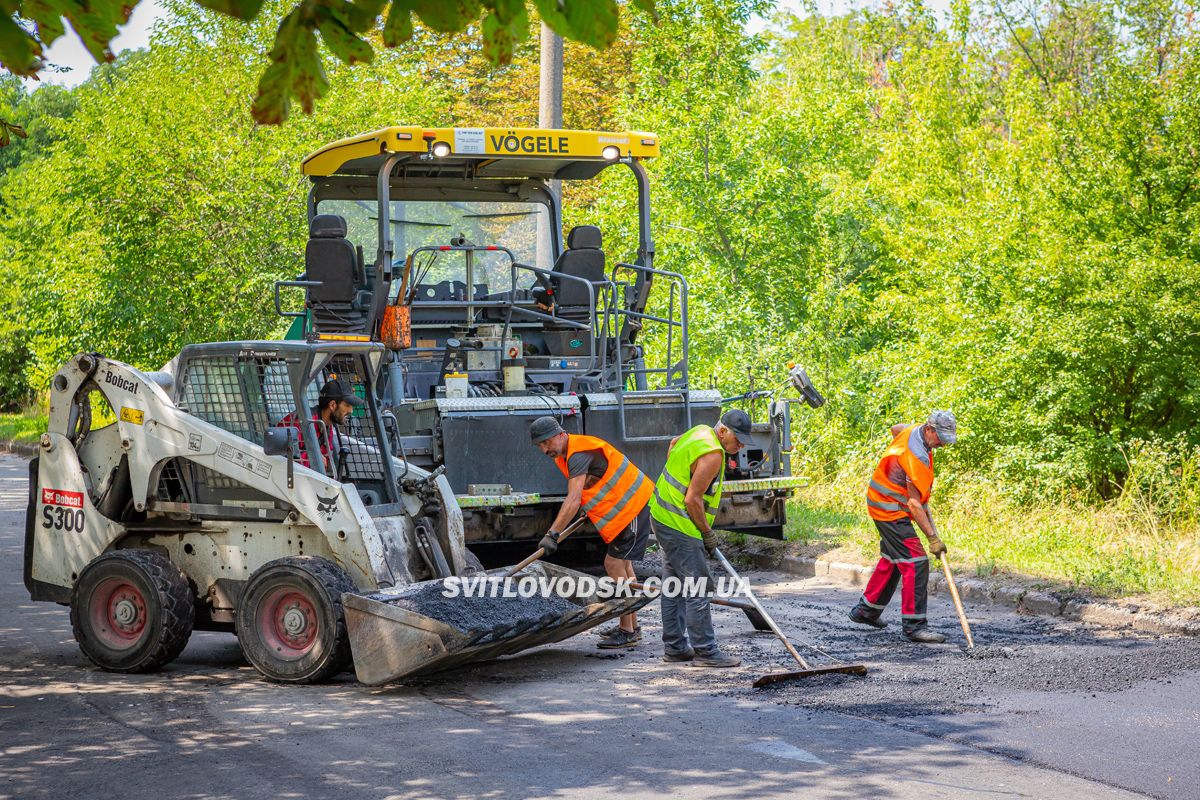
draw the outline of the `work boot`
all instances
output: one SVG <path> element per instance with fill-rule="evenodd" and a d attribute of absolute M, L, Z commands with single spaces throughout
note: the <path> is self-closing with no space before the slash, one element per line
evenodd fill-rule
<path fill-rule="evenodd" d="M 692 666 L 701 667 L 722 668 L 726 668 L 738 666 L 741 662 L 740 658 L 725 653 L 719 650 L 715 650 L 710 653 L 703 654 L 697 653 L 695 657 L 692 661 Z"/>
<path fill-rule="evenodd" d="M 598 632 L 599 637 L 603 639 L 611 638 L 623 630 L 619 625 L 619 624 Z M 640 638 L 641 632 L 641 626 L 639 625 L 634 627 L 634 631 Z"/>
<path fill-rule="evenodd" d="M 926 626 L 921 626 L 916 628 L 904 631 L 904 636 L 911 641 L 922 643 L 942 643 L 946 641 L 946 637 L 944 635 L 931 630 Z"/>
<path fill-rule="evenodd" d="M 665 651 L 662 660 L 668 663 L 692 662 L 695 657 L 695 652 L 690 649 L 681 653 Z"/>
<path fill-rule="evenodd" d="M 888 623 L 879 619 L 878 617 L 872 617 L 867 615 L 860 606 L 855 606 L 849 613 L 849 619 L 855 623 L 881 629 L 886 628 Z"/>
<path fill-rule="evenodd" d="M 640 627 L 632 631 L 626 631 L 622 629 L 618 629 L 614 635 L 607 637 L 601 639 L 597 646 L 601 649 L 610 649 L 631 648 L 637 646 L 641 639 Z"/>

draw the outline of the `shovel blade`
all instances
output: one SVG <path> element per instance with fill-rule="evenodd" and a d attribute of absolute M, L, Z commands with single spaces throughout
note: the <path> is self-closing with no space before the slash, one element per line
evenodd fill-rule
<path fill-rule="evenodd" d="M 756 631 L 765 632 L 771 632 L 771 628 L 761 614 L 753 607 L 743 608 L 744 612 L 749 621 Z"/>
<path fill-rule="evenodd" d="M 863 664 L 844 664 L 835 666 L 817 667 L 805 670 L 768 674 L 760 677 L 754 681 L 753 688 L 759 688 L 786 681 L 806 678 L 824 674 L 839 673 L 858 675 L 866 675 L 867 667 Z"/>

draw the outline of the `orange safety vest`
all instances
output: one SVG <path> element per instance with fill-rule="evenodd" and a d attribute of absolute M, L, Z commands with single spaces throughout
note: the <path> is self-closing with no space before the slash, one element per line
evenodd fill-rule
<path fill-rule="evenodd" d="M 884 454 L 869 483 L 866 496 L 870 518 L 881 521 L 893 521 L 911 516 L 907 505 L 909 498 L 906 485 L 893 483 L 888 477 L 885 465 L 889 458 L 896 457 L 908 478 L 917 487 L 922 505 L 928 503 L 934 479 L 933 452 L 930 448 L 928 465 L 912 451 L 910 445 L 913 437 L 919 437 L 922 424 L 918 423 L 905 428 L 893 441 Z"/>
<path fill-rule="evenodd" d="M 654 494 L 654 485 L 629 459 L 602 439 L 578 434 L 569 434 L 566 456 L 554 459 L 565 477 L 569 475 L 568 460 L 576 453 L 586 451 L 600 451 L 607 461 L 607 471 L 589 487 L 585 486 L 582 496 L 582 508 L 594 525 L 605 543 L 609 543 L 638 516 Z"/>

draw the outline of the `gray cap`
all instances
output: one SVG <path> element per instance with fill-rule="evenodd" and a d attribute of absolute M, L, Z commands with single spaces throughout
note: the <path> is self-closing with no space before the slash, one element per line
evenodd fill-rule
<path fill-rule="evenodd" d="M 733 432 L 738 440 L 743 444 L 747 445 L 754 444 L 752 433 L 752 424 L 749 416 L 743 411 L 739 409 L 731 409 L 723 414 L 720 419 L 720 423 Z"/>
<path fill-rule="evenodd" d="M 565 432 L 556 418 L 551 416 L 544 416 L 535 420 L 530 426 L 530 432 L 532 444 L 536 445 L 557 435 Z"/>
<path fill-rule="evenodd" d="M 955 415 L 949 410 L 935 410 L 930 413 L 927 423 L 933 428 L 941 442 L 946 445 L 954 444 L 957 439 L 957 423 Z"/>

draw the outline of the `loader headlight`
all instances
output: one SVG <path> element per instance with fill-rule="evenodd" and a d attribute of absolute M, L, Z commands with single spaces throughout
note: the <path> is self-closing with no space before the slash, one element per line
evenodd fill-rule
<path fill-rule="evenodd" d="M 444 158 L 450 155 L 451 151 L 451 146 L 447 143 L 443 141 L 438 141 L 433 144 L 431 150 L 433 156 L 439 158 Z"/>
<path fill-rule="evenodd" d="M 602 149 L 602 156 L 605 160 L 614 161 L 618 159 L 620 155 L 620 149 L 614 145 L 608 145 Z"/>

